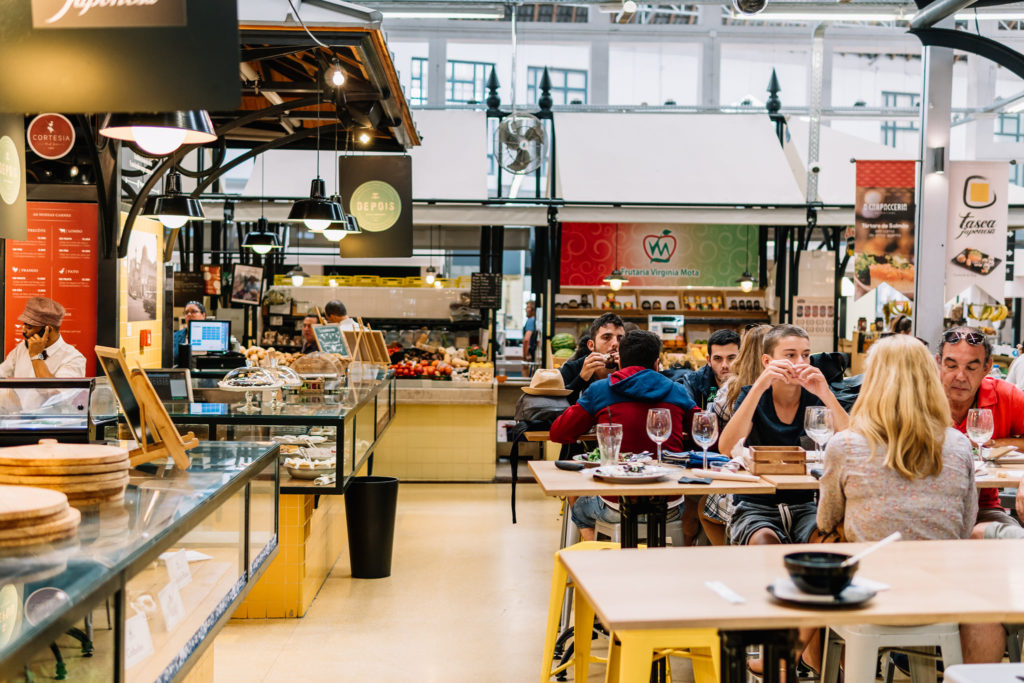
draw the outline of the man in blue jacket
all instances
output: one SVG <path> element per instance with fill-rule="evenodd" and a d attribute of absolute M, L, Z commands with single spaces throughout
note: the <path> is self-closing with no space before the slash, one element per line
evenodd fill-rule
<path fill-rule="evenodd" d="M 711 390 L 720 388 L 731 373 L 731 366 L 735 361 L 739 353 L 740 337 L 734 330 L 721 329 L 714 332 L 708 340 L 708 363 L 699 370 L 687 373 L 677 380 L 685 386 L 694 402 L 703 409 L 707 409 Z"/>

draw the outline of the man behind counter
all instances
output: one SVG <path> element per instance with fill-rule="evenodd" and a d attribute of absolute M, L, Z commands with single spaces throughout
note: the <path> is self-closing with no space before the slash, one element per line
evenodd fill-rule
<path fill-rule="evenodd" d="M 358 323 L 347 315 L 347 310 L 344 304 L 338 300 L 332 300 L 327 303 L 324 308 L 324 316 L 328 324 L 337 324 L 341 330 L 355 331 L 358 327 Z"/>
<path fill-rule="evenodd" d="M 24 378 L 85 377 L 86 359 L 80 352 L 64 341 L 60 334 L 60 327 L 65 316 L 65 308 L 54 300 L 43 297 L 32 297 L 26 301 L 24 312 L 17 319 L 23 324 L 22 335 L 25 341 L 17 345 L 0 365 L 0 378 Z"/>

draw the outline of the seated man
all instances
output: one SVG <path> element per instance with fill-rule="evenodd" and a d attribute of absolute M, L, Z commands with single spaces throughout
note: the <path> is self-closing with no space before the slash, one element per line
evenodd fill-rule
<path fill-rule="evenodd" d="M 611 374 L 608 378 L 594 382 L 572 406 L 555 421 L 550 430 L 550 440 L 560 443 L 572 443 L 581 435 L 591 430 L 598 422 L 615 422 L 623 425 L 621 452 L 656 451 L 656 445 L 646 434 L 647 411 L 652 408 L 668 408 L 672 417 L 672 432 L 662 448 L 669 450 L 684 450 L 683 427 L 688 424 L 691 412 L 695 406 L 684 388 L 657 373 L 662 345 L 660 339 L 650 331 L 636 330 L 626 333 L 618 347 L 622 369 Z M 596 519 L 618 524 L 617 498 L 582 497 L 573 504 L 572 515 L 584 540 L 593 540 Z M 678 507 L 681 498 L 677 498 L 669 503 Z"/>
<path fill-rule="evenodd" d="M 685 386 L 695 404 L 706 409 L 711 409 L 712 392 L 717 393 L 731 374 L 731 366 L 739 355 L 740 337 L 734 330 L 721 329 L 712 333 L 708 340 L 707 364 L 699 370 L 687 373 L 677 380 Z"/>
<path fill-rule="evenodd" d="M 809 364 L 810 347 L 808 334 L 801 328 L 790 325 L 778 325 L 763 336 L 762 363 L 764 369 L 753 385 L 742 390 L 737 401 L 737 408 L 719 439 L 720 452 L 727 454 L 744 438 L 747 445 L 799 446 L 804 430 L 804 413 L 807 407 L 824 405 L 832 410 L 835 432 L 848 428 L 848 416 L 832 393 L 821 371 Z M 787 491 L 770 495 L 734 495 L 735 509 L 730 520 L 728 535 L 732 544 L 807 543 L 816 529 L 816 510 L 812 491 Z"/>
<path fill-rule="evenodd" d="M 573 392 L 569 397 L 570 406 L 575 404 L 583 391 L 596 381 L 606 378 L 619 367 L 619 344 L 625 333 L 622 319 L 614 313 L 605 313 L 593 321 L 590 330 L 590 339 L 587 343 L 590 353 L 583 357 L 565 362 L 559 369 L 562 375 L 565 388 Z"/>
<path fill-rule="evenodd" d="M 991 344 L 979 330 L 969 327 L 958 327 L 946 331 L 940 340 L 937 358 L 941 381 L 949 403 L 954 428 L 966 434 L 967 412 L 972 408 L 988 408 L 993 412 L 994 432 L 990 446 L 1010 445 L 1024 448 L 1024 393 L 1014 384 L 988 376 L 992 367 Z M 971 538 L 1024 538 L 1024 528 L 1001 507 L 997 488 L 979 489 L 977 522 Z M 1001 660 L 1005 644 L 1005 633 L 1000 623 L 962 625 L 961 633 L 964 663 L 994 663 Z M 1018 513 L 1024 508 L 1023 487 L 1018 487 L 1017 503 Z"/>

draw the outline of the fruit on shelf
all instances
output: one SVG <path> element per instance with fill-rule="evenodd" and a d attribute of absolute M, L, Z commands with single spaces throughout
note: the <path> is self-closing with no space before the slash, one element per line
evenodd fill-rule
<path fill-rule="evenodd" d="M 551 347 L 553 351 L 557 351 L 561 349 L 567 349 L 571 351 L 575 351 L 576 342 L 573 336 L 567 333 L 561 333 L 553 336 L 551 340 Z"/>

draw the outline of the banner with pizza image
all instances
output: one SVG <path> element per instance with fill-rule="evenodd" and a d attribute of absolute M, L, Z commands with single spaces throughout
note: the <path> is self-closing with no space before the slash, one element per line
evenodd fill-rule
<path fill-rule="evenodd" d="M 974 284 L 999 302 L 1003 300 L 1005 282 L 1005 267 L 1008 221 L 1008 166 L 1007 162 L 952 161 L 949 165 L 948 219 L 946 249 L 945 297 L 948 301 Z"/>
<path fill-rule="evenodd" d="M 912 160 L 858 160 L 856 170 L 855 231 L 854 245 L 855 299 L 859 299 L 884 283 L 895 289 L 901 294 L 913 300 L 915 281 L 915 206 L 916 162 Z"/>

